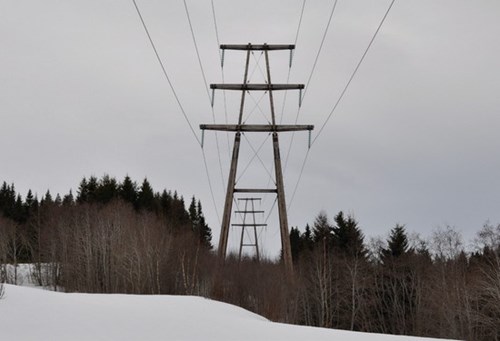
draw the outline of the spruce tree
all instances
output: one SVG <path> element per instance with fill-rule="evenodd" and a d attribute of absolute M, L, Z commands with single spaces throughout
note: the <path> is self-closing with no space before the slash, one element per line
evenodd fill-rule
<path fill-rule="evenodd" d="M 314 243 L 311 229 L 309 225 L 310 224 L 306 224 L 305 232 L 301 235 L 301 242 L 303 246 L 303 249 L 311 251 L 313 248 Z"/>
<path fill-rule="evenodd" d="M 30 188 L 27 193 L 25 201 L 25 205 L 28 211 L 34 208 L 35 204 L 35 202 L 33 194 Z"/>
<path fill-rule="evenodd" d="M 14 184 L 8 186 L 6 182 L 3 182 L 2 188 L 0 190 L 0 211 L 5 217 L 9 218 L 14 219 L 15 213 L 16 199 L 16 195 L 15 191 Z"/>
<path fill-rule="evenodd" d="M 71 188 L 69 192 L 69 193 L 64 196 L 63 199 L 63 203 L 62 201 L 63 206 L 70 206 L 74 205 L 74 199 L 73 194 Z"/>
<path fill-rule="evenodd" d="M 62 200 L 59 193 L 57 193 L 54 202 L 56 206 L 61 206 L 62 204 Z"/>
<path fill-rule="evenodd" d="M 37 211 L 38 207 L 38 201 L 36 197 L 32 193 L 31 189 L 29 189 L 25 199 L 24 208 L 27 219 L 28 219 Z"/>
<path fill-rule="evenodd" d="M 364 242 L 364 236 L 360 229 L 356 220 L 350 214 L 346 219 L 344 216 L 342 210 L 335 216 L 334 220 L 337 225 L 332 228 L 333 236 L 333 243 L 336 250 L 346 256 L 355 257 L 367 257 L 367 251 Z"/>
<path fill-rule="evenodd" d="M 42 197 L 42 199 L 40 203 L 40 206 L 46 206 L 54 203 L 53 198 L 52 200 L 52 196 L 49 189 L 47 191 L 44 197 Z"/>
<path fill-rule="evenodd" d="M 297 262 L 299 258 L 300 253 L 302 250 L 302 244 L 300 231 L 296 227 L 292 227 L 289 235 L 291 250 L 292 258 L 293 262 Z"/>
<path fill-rule="evenodd" d="M 330 244 L 332 239 L 331 228 L 328 218 L 325 212 L 320 212 L 315 219 L 313 226 L 313 239 L 315 243 L 325 243 Z"/>
<path fill-rule="evenodd" d="M 206 223 L 204 215 L 202 211 L 201 201 L 197 201 L 196 215 L 198 219 L 198 233 L 201 240 L 202 244 L 203 245 L 209 249 L 212 249 L 212 245 L 211 243 L 212 237 L 212 233 L 210 227 Z"/>
<path fill-rule="evenodd" d="M 196 205 L 196 200 L 194 196 L 193 196 L 191 200 L 190 205 L 188 209 L 189 217 L 194 227 L 195 226 L 198 224 L 197 208 Z"/>
<path fill-rule="evenodd" d="M 97 190 L 99 185 L 97 177 L 93 176 L 91 176 L 88 181 L 87 187 L 88 193 L 88 202 L 92 202 L 90 203 L 96 202 Z"/>
<path fill-rule="evenodd" d="M 109 175 L 105 174 L 98 183 L 95 193 L 95 199 L 97 202 L 105 204 L 118 197 L 118 184 L 115 178 L 109 176 Z"/>
<path fill-rule="evenodd" d="M 165 216 L 169 216 L 170 212 L 171 212 L 172 200 L 173 200 L 170 192 L 168 192 L 165 190 L 164 189 L 160 197 L 160 204 L 161 210 Z"/>
<path fill-rule="evenodd" d="M 132 181 L 130 177 L 126 175 L 122 183 L 120 184 L 119 189 L 119 197 L 126 202 L 130 203 L 136 207 L 137 203 L 137 199 L 138 195 L 137 191 L 137 187 L 136 183 Z"/>
<path fill-rule="evenodd" d="M 394 258 L 398 258 L 404 256 L 409 253 L 410 249 L 407 234 L 404 225 L 397 224 L 391 231 L 389 238 L 387 242 L 387 248 L 382 249 L 381 256 L 382 260 L 386 260 Z"/>
<path fill-rule="evenodd" d="M 23 202 L 20 194 L 17 194 L 15 203 L 13 211 L 13 220 L 19 223 L 25 223 L 27 219 L 27 216 Z"/>
<path fill-rule="evenodd" d="M 81 180 L 77 193 L 77 202 L 80 203 L 88 202 L 89 197 L 89 193 L 88 184 L 86 179 L 85 177 Z"/>
<path fill-rule="evenodd" d="M 141 209 L 146 209 L 152 211 L 154 207 L 154 193 L 152 188 L 147 178 L 145 178 L 140 188 L 138 196 L 138 208 Z"/>
<path fill-rule="evenodd" d="M 404 225 L 397 224 L 391 231 L 387 243 L 387 247 L 381 250 L 382 270 L 383 277 L 382 296 L 381 309 L 385 321 L 387 321 L 390 332 L 396 334 L 408 334 L 412 329 L 413 317 L 415 313 L 416 301 L 416 295 L 414 281 L 412 274 L 412 257 L 413 253 L 409 246 L 407 234 Z"/>

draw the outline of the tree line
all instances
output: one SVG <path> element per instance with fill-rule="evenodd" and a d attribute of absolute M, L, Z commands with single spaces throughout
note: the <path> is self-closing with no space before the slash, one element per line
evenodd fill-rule
<path fill-rule="evenodd" d="M 122 182 L 106 175 L 99 179 L 95 177 L 83 178 L 79 185 L 76 197 L 70 192 L 62 197 L 58 193 L 54 199 L 49 190 L 39 199 L 29 190 L 24 200 L 15 190 L 14 185 L 3 184 L 0 189 L 0 277 L 1 281 L 16 282 L 17 272 L 8 277 L 5 265 L 26 262 L 35 264 L 34 276 L 39 285 L 51 286 L 55 289 L 62 286 L 66 291 L 149 293 L 163 293 L 162 286 L 174 285 L 174 289 L 165 290 L 173 293 L 179 279 L 171 279 L 168 270 L 177 257 L 187 259 L 185 253 L 191 252 L 206 253 L 211 249 L 211 230 L 205 221 L 201 203 L 193 196 L 187 208 L 182 196 L 170 191 L 155 192 L 146 178 L 139 185 L 126 176 Z"/>
<path fill-rule="evenodd" d="M 291 276 L 286 275 L 280 259 L 264 259 L 259 262 L 249 256 L 241 261 L 233 254 L 222 262 L 212 249 L 210 229 L 206 223 L 200 202 L 193 197 L 187 206 L 183 197 L 169 191 L 155 192 L 146 179 L 139 185 L 128 177 L 119 182 L 107 175 L 99 179 L 92 177 L 81 181 L 75 197 L 71 191 L 63 197 L 46 193 L 40 200 L 29 191 L 24 200 L 15 190 L 14 185 L 3 184 L 0 191 L 0 277 L 12 283 L 16 278 L 6 278 L 4 264 L 28 261 L 34 264 L 33 276 L 39 284 L 58 290 L 101 293 L 167 294 L 201 295 L 241 306 L 275 321 L 314 326 L 371 332 L 476 340 L 500 340 L 500 226 L 487 223 L 478 231 L 475 251 L 467 251 L 459 233 L 449 226 L 438 229 L 427 239 L 408 233 L 404 225 L 395 225 L 386 239 L 375 238 L 367 242 L 358 221 L 352 216 L 339 212 L 330 220 L 326 213 L 320 213 L 311 224 L 302 229 L 292 228 L 290 232 L 294 270 Z"/>
<path fill-rule="evenodd" d="M 298 274 L 296 300 L 299 306 L 295 318 L 297 323 L 326 327 L 384 333 L 472 340 L 500 340 L 500 225 L 485 224 L 477 234 L 475 251 L 466 252 L 461 236 L 453 227 L 438 228 L 427 241 L 418 236 L 410 236 L 403 225 L 397 225 L 391 230 L 387 240 L 375 239 L 368 246 L 357 221 L 350 215 L 346 216 L 340 211 L 331 223 L 325 213 L 318 215 L 312 227 L 307 226 L 304 233 L 293 227 L 291 235 L 292 252 Z"/>

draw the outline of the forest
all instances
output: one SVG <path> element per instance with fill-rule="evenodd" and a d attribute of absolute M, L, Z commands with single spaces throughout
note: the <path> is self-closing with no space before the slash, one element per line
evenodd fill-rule
<path fill-rule="evenodd" d="M 139 184 L 127 176 L 121 182 L 105 174 L 101 179 L 93 176 L 81 180 L 76 195 L 71 192 L 53 197 L 49 190 L 40 199 L 29 190 L 24 198 L 16 192 L 14 184 L 3 183 L 0 190 L 0 282 L 17 283 L 17 274 L 6 272 L 6 264 L 33 263 L 32 276 L 38 285 L 68 292 L 193 295 L 208 297 L 240 306 L 275 321 L 297 324 L 370 332 L 475 340 L 500 340 L 500 224 L 485 223 L 477 232 L 473 247 L 467 247 L 459 232 L 450 226 L 436 229 L 431 236 L 424 237 L 408 232 L 403 224 L 389 229 L 388 238 L 365 238 L 359 223 L 353 215 L 337 212 L 332 219 L 324 212 L 320 212 L 312 223 L 303 228 L 293 227 L 290 232 L 294 269 L 293 274 L 287 276 L 279 259 L 256 260 L 248 257 L 240 261 L 233 255 L 222 261 L 213 250 L 211 230 L 206 222 L 200 201 L 193 196 L 188 204 L 176 191 L 155 192 L 146 178 Z"/>

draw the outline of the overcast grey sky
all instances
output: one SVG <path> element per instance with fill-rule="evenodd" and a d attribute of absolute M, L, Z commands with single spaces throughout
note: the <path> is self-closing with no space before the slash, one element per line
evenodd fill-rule
<path fill-rule="evenodd" d="M 487 219 L 500 223 L 500 134 L 500 65 L 500 2 L 496 0 L 396 0 L 394 7 L 343 100 L 310 151 L 305 170 L 289 212 L 289 225 L 302 227 L 324 209 L 331 217 L 340 210 L 354 214 L 367 236 L 384 235 L 397 223 L 406 224 L 408 230 L 427 235 L 438 225 L 452 224 L 469 239 Z M 131 1 L 75 0 L 0 0 L 0 180 L 14 182 L 23 195 L 30 187 L 40 195 L 46 191 L 65 193 L 76 187 L 83 176 L 109 174 L 121 179 L 127 174 L 140 181 L 146 175 L 156 189 L 175 189 L 187 197 L 194 195 L 201 199 L 217 245 L 219 224 L 210 193 L 200 148 L 185 121 L 156 60 Z M 314 124 L 318 129 L 325 121 L 388 6 L 391 0 L 339 0 L 326 40 L 300 110 L 299 123 Z M 137 0 L 180 100 L 199 137 L 199 123 L 212 123 L 212 114 L 189 29 L 183 1 Z M 254 0 L 214 0 L 221 43 L 294 43 L 302 1 Z M 306 4 L 289 82 L 306 84 L 334 1 L 309 0 Z M 207 82 L 221 82 L 221 71 L 210 1 L 187 0 Z M 218 212 L 221 216 L 229 162 L 228 136 L 218 134 L 222 176 L 213 132 L 207 133 L 205 151 Z M 296 134 L 285 174 L 288 201 L 291 197 L 307 148 L 307 133 Z M 242 82 L 244 53 L 228 51 L 224 71 L 226 82 Z M 289 56 L 284 52 L 270 53 L 273 83 L 286 83 Z M 268 255 L 276 254 L 279 247 L 275 213 L 270 215 L 268 229 L 261 234 Z M 265 186 L 269 177 L 257 160 L 241 178 L 241 184 Z M 291 92 L 287 95 L 283 123 L 293 123 L 297 110 L 298 94 Z M 226 93 L 228 122 L 236 121 L 239 93 Z M 216 122 L 225 123 L 223 93 L 216 93 L 214 110 Z M 268 101 L 265 97 L 250 118 L 259 123 L 269 114 Z M 242 171 L 253 154 L 245 138 L 239 167 Z M 268 139 L 260 156 L 271 172 L 271 145 Z M 281 134 L 282 155 L 285 160 L 291 135 Z M 247 136 L 255 149 L 267 136 Z M 280 115 L 284 94 L 276 94 L 277 111 Z M 269 210 L 274 198 L 264 198 L 262 209 Z M 259 67 L 250 80 L 262 82 Z M 247 101 L 247 115 L 255 105 L 251 97 Z"/>

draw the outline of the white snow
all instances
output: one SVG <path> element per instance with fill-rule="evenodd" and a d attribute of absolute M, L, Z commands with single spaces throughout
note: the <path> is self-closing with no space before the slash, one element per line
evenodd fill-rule
<path fill-rule="evenodd" d="M 0 340 L 182 340 L 311 340 L 404 341 L 431 340 L 431 339 L 361 333 L 274 323 L 260 316 L 235 306 L 199 297 L 157 295 L 159 296 L 108 294 L 87 294 L 54 292 L 35 288 L 5 285 L 5 295 L 0 301 Z"/>

